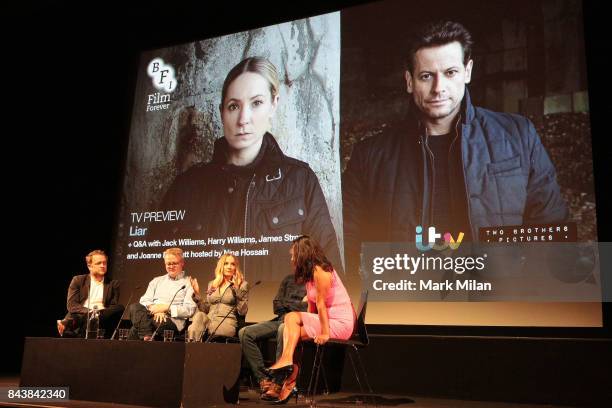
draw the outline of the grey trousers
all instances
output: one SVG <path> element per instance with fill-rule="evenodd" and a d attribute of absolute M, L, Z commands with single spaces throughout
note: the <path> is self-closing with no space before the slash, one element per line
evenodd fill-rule
<path fill-rule="evenodd" d="M 187 335 L 197 341 L 201 341 L 205 330 L 208 329 L 210 335 L 212 331 L 215 331 L 215 336 L 233 337 L 236 333 L 236 326 L 237 322 L 235 318 L 227 318 L 221 323 L 222 318 L 210 319 L 207 314 L 201 311 L 197 311 L 192 317 L 192 323 L 188 328 Z"/>
<path fill-rule="evenodd" d="M 263 371 L 264 363 L 262 354 L 257 343 L 260 340 L 276 336 L 277 345 L 276 350 L 276 360 L 281 356 L 283 348 L 283 335 L 284 323 L 280 320 L 275 320 L 271 321 L 267 321 L 248 326 L 241 329 L 238 334 L 241 344 L 243 354 L 257 382 L 260 382 L 264 377 Z"/>

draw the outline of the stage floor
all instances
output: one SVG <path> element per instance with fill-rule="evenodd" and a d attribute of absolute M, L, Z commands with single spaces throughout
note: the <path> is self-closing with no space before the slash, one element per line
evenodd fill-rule
<path fill-rule="evenodd" d="M 443 399 L 417 396 L 412 395 L 408 396 L 376 394 L 370 398 L 370 403 L 359 403 L 359 407 L 367 407 L 426 408 L 565 408 L 568 406 L 556 405 L 522 404 L 498 402 Z M 16 402 L 0 402 L 1 407 L 30 407 L 53 408 L 57 407 L 74 408 L 80 407 L 85 408 L 143 408 L 143 406 L 87 401 L 70 400 L 65 402 L 51 402 L 47 403 L 35 402 L 29 403 L 24 401 Z M 358 394 L 341 392 L 332 394 L 316 396 L 317 407 L 341 407 L 355 406 L 354 402 Z M 239 405 L 226 405 L 224 406 L 249 407 L 258 407 L 273 406 L 275 405 L 259 400 L 259 394 L 254 390 L 241 387 Z M 0 387 L 16 387 L 19 383 L 19 377 L 0 377 Z M 301 394 L 296 405 L 294 399 L 287 404 L 288 407 L 308 407 L 309 405 Z M 219 408 L 224 405 L 212 405 Z"/>

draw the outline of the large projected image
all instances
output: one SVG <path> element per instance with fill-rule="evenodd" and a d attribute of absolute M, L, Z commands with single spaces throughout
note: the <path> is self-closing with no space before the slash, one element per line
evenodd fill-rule
<path fill-rule="evenodd" d="M 486 4 L 476 1 L 435 3 L 386 0 L 346 9 L 342 11 L 143 53 L 139 66 L 114 257 L 114 276 L 125 282 L 124 298 L 136 287 L 163 273 L 162 251 L 176 246 L 185 252 L 185 271 L 203 283 L 211 280 L 220 255 L 233 254 L 248 283 L 262 282 L 249 295 L 248 321 L 259 321 L 272 316 L 272 301 L 281 281 L 292 272 L 289 250 L 292 240 L 305 233 L 318 241 L 356 302 L 362 289 L 369 289 L 368 323 L 440 325 L 569 326 L 601 326 L 601 278 L 599 273 L 591 139 L 581 4 L 569 0 L 507 1 Z"/>
<path fill-rule="evenodd" d="M 210 280 L 219 257 L 227 251 L 236 257 L 247 280 L 265 282 L 253 295 L 263 297 L 266 311 L 271 312 L 271 298 L 265 300 L 266 284 L 272 289 L 291 271 L 289 249 L 292 240 L 303 234 L 310 235 L 320 243 L 338 271 L 342 272 L 342 233 L 339 148 L 340 15 L 335 13 L 179 46 L 142 53 L 138 77 L 122 200 L 116 259 L 116 267 L 121 278 L 135 285 L 145 283 L 163 270 L 162 252 L 169 247 L 180 247 L 185 251 L 186 271 L 204 282 Z"/>
<path fill-rule="evenodd" d="M 428 320 L 415 304 L 372 304 L 378 323 L 500 324 L 499 312 L 518 317 L 512 325 L 560 325 L 552 302 L 574 301 L 577 318 L 566 325 L 601 325 L 600 278 L 592 248 L 576 245 L 597 240 L 586 74 L 580 4 L 565 2 L 498 2 L 494 4 L 441 2 L 433 11 L 427 2 L 386 1 L 346 10 L 342 16 L 342 85 L 341 89 L 344 222 L 347 273 L 361 275 L 373 298 L 382 301 L 451 300 L 455 304 L 431 306 Z M 464 305 L 463 300 L 546 302 L 528 314 L 511 305 L 505 310 L 501 304 Z"/>

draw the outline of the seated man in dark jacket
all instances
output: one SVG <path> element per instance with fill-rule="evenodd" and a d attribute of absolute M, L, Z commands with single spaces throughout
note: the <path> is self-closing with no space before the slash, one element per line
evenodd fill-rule
<path fill-rule="evenodd" d="M 110 338 L 113 330 L 119 321 L 124 310 L 124 306 L 118 303 L 119 299 L 119 280 L 109 280 L 106 276 L 108 259 L 103 250 L 93 250 L 85 258 L 90 273 L 74 276 L 68 288 L 67 303 L 68 312 L 64 319 L 57 321 L 58 333 L 63 337 L 85 337 L 86 328 L 89 312 L 95 309 L 99 311 L 99 327 L 104 330 L 104 337 Z"/>
<path fill-rule="evenodd" d="M 413 38 L 405 74 L 407 92 L 411 97 L 412 111 L 405 123 L 395 127 L 390 126 L 383 133 L 356 144 L 344 175 L 343 186 L 344 224 L 347 271 L 356 274 L 362 242 L 374 241 L 391 242 L 414 242 L 416 227 L 435 226 L 438 231 L 465 232 L 465 240 L 477 240 L 480 227 L 551 223 L 567 220 L 568 211 L 556 180 L 556 171 L 531 122 L 521 115 L 494 112 L 472 105 L 466 85 L 470 82 L 473 63 L 471 57 L 472 35 L 457 22 L 440 22 L 424 26 Z"/>

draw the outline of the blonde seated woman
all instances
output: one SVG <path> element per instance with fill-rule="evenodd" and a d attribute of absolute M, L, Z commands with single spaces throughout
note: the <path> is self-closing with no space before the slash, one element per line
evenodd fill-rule
<path fill-rule="evenodd" d="M 193 299 L 199 308 L 192 318 L 192 323 L 188 328 L 188 337 L 196 341 L 200 341 L 205 331 L 210 335 L 231 337 L 237 335 L 238 315 L 245 316 L 248 310 L 248 284 L 243 278 L 237 258 L 230 254 L 224 254 L 219 258 L 215 271 L 215 278 L 208 283 L 206 292 L 201 293 L 197 278 L 190 278 L 193 289 Z"/>

